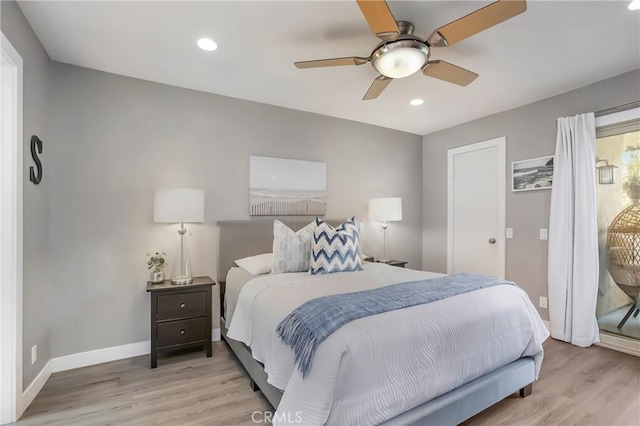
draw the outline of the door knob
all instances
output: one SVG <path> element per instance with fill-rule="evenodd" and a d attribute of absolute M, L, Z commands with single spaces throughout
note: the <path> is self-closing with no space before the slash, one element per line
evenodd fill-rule
<path fill-rule="evenodd" d="M 496 239 L 495 238 L 491 238 L 487 241 L 491 244 L 495 244 L 496 243 Z"/>

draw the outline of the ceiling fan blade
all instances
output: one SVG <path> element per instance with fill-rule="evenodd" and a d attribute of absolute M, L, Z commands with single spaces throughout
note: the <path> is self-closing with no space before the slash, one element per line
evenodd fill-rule
<path fill-rule="evenodd" d="M 435 61 L 430 61 L 421 69 L 424 75 L 442 80 L 462 86 L 466 86 L 475 80 L 478 76 L 478 74 L 457 66 L 445 61 L 439 60 L 433 60 Z"/>
<path fill-rule="evenodd" d="M 358 5 L 360 8 L 372 31 L 375 35 L 383 40 L 388 41 L 395 40 L 398 36 L 400 32 L 395 19 L 392 14 L 386 1 L 382 0 L 357 0 Z"/>
<path fill-rule="evenodd" d="M 380 95 L 393 79 L 385 76 L 381 75 L 375 79 L 368 90 L 362 100 L 369 100 L 376 99 Z"/>
<path fill-rule="evenodd" d="M 526 11 L 527 7 L 526 0 L 499 0 L 489 5 L 448 24 L 439 28 L 432 33 L 427 40 L 429 45 L 437 47 L 443 47 L 450 46 L 458 42 L 518 15 Z"/>
<path fill-rule="evenodd" d="M 334 66 L 361 65 L 367 63 L 369 60 L 369 58 L 357 57 L 345 57 L 343 58 L 336 58 L 317 60 L 295 62 L 294 64 L 297 68 L 302 69 L 306 68 L 329 67 Z"/>

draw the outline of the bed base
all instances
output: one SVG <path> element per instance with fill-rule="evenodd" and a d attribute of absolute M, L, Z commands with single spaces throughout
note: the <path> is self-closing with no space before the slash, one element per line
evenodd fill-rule
<path fill-rule="evenodd" d="M 519 397 L 528 397 L 532 392 L 532 384 L 535 379 L 535 368 L 533 359 L 527 357 L 515 361 L 492 372 L 486 374 L 458 388 L 386 421 L 381 425 L 455 425 L 461 423 L 509 396 L 514 393 L 519 392 Z M 251 379 L 251 386 L 254 391 L 261 390 L 271 405 L 275 408 L 279 405 L 282 395 L 282 391 L 267 383 L 267 376 L 264 370 L 264 366 L 253 358 L 249 348 L 242 343 L 227 337 L 227 331 L 225 319 L 221 318 L 221 333 L 224 340 L 229 346 L 244 367 Z"/>
<path fill-rule="evenodd" d="M 535 379 L 535 370 L 533 358 L 522 358 L 505 366 L 478 378 L 471 382 L 436 398 L 383 423 L 381 425 L 457 425 L 499 402 L 517 391 L 522 398 L 531 394 L 532 388 L 532 383 Z"/>
<path fill-rule="evenodd" d="M 229 346 L 232 350 L 251 378 L 251 386 L 254 391 L 260 390 L 275 409 L 278 406 L 282 397 L 282 391 L 267 383 L 267 375 L 264 370 L 264 366 L 252 357 L 250 349 L 243 343 L 227 337 L 227 329 L 225 320 L 222 316 L 220 319 L 221 331 L 221 335 L 223 339 Z"/>

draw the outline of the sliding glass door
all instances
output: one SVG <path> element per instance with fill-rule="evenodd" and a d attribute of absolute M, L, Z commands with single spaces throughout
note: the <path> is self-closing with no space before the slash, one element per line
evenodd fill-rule
<path fill-rule="evenodd" d="M 600 331 L 626 338 L 640 340 L 640 304 L 639 300 L 640 276 L 640 120 L 632 120 L 626 122 L 599 128 L 596 146 L 596 164 L 598 224 L 599 236 L 600 268 L 599 289 L 597 303 L 597 315 Z"/>

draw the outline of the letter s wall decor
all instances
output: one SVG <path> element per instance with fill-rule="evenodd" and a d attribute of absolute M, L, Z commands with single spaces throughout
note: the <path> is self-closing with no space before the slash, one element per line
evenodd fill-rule
<path fill-rule="evenodd" d="M 43 142 L 34 134 L 31 139 L 31 154 L 36 166 L 38 172 L 34 172 L 34 167 L 30 167 L 30 179 L 33 183 L 37 185 L 41 182 L 43 170 L 42 169 L 42 164 L 37 154 L 42 154 L 42 150 Z"/>

